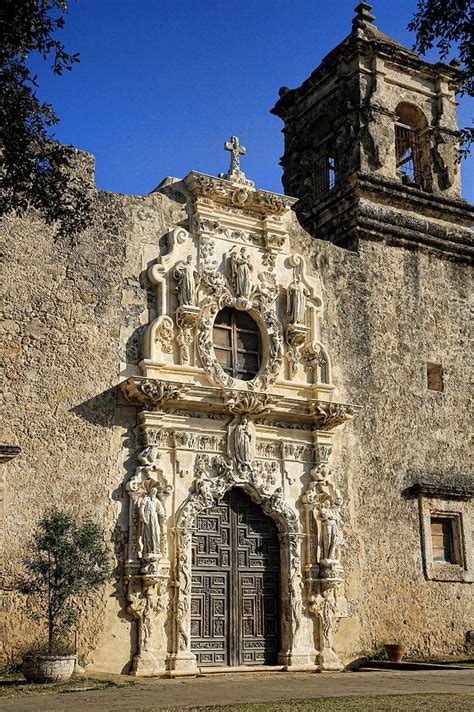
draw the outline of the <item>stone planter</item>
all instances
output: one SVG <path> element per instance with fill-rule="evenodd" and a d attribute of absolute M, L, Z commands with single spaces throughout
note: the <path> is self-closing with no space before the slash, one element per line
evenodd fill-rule
<path fill-rule="evenodd" d="M 405 651 L 405 646 L 398 644 L 385 644 L 385 648 L 389 661 L 397 663 L 401 661 L 404 655 Z"/>
<path fill-rule="evenodd" d="M 63 656 L 45 655 L 36 655 L 28 654 L 23 656 L 22 672 L 28 682 L 39 683 L 64 682 L 68 681 L 73 674 L 76 660 L 76 655 Z"/>

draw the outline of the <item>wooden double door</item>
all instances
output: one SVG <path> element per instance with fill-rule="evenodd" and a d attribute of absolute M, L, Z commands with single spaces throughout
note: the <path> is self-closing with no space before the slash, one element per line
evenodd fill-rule
<path fill-rule="evenodd" d="M 280 595 L 280 552 L 278 536 L 275 524 L 242 490 L 234 488 L 211 510 L 197 515 L 192 543 L 191 649 L 196 656 L 198 665 L 204 667 L 276 664 L 280 645 L 279 599 Z"/>

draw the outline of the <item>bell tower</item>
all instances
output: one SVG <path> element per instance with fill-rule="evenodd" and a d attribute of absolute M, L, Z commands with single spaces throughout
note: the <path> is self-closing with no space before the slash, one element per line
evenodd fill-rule
<path fill-rule="evenodd" d="M 427 249 L 466 256 L 471 240 L 471 206 L 461 198 L 461 190 L 455 93 L 460 83 L 460 72 L 454 64 L 429 63 L 377 29 L 369 4 L 362 2 L 356 8 L 350 34 L 326 56 L 310 76 L 296 89 L 280 88 L 279 100 L 271 111 L 284 120 L 285 152 L 282 159 L 284 191 L 300 199 L 295 208 L 302 226 L 312 235 L 355 250 L 360 238 L 381 239 L 394 243 L 422 246 Z"/>

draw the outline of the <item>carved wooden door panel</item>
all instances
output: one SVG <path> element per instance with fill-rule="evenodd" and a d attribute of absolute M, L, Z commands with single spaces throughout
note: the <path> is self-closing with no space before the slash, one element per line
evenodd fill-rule
<path fill-rule="evenodd" d="M 279 642 L 280 553 L 277 531 L 274 523 L 242 490 L 234 489 L 225 496 L 219 505 L 207 512 L 197 515 L 193 537 L 192 557 L 191 647 L 200 666 L 252 665 L 276 664 Z"/>

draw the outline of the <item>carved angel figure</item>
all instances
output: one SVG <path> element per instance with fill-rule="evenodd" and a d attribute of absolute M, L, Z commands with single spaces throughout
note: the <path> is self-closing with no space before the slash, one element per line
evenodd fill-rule
<path fill-rule="evenodd" d="M 194 306 L 195 302 L 197 278 L 198 272 L 192 264 L 192 255 L 188 255 L 185 261 L 178 262 L 174 271 L 174 276 L 177 281 L 177 286 L 176 290 L 178 298 L 179 305 L 189 305 Z"/>
<path fill-rule="evenodd" d="M 237 464 L 239 466 L 246 469 L 250 468 L 253 457 L 253 434 L 249 426 L 249 421 L 246 416 L 242 416 L 234 431 L 234 453 Z"/>
<path fill-rule="evenodd" d="M 142 554 L 142 558 L 146 560 L 152 560 L 157 558 L 165 553 L 165 520 L 166 514 L 162 503 L 157 496 L 157 487 L 151 487 L 148 494 L 143 497 L 139 505 L 139 524 Z"/>
<path fill-rule="evenodd" d="M 232 282 L 235 290 L 238 297 L 249 298 L 252 289 L 251 276 L 252 266 L 250 257 L 247 253 L 246 248 L 242 247 L 239 254 L 233 252 L 230 257 L 230 267 Z"/>
<path fill-rule="evenodd" d="M 289 322 L 292 324 L 304 324 L 305 320 L 306 306 L 306 300 L 309 295 L 309 292 L 301 280 L 301 276 L 296 272 L 294 275 L 294 279 L 289 285 L 287 289 L 287 311 Z"/>

